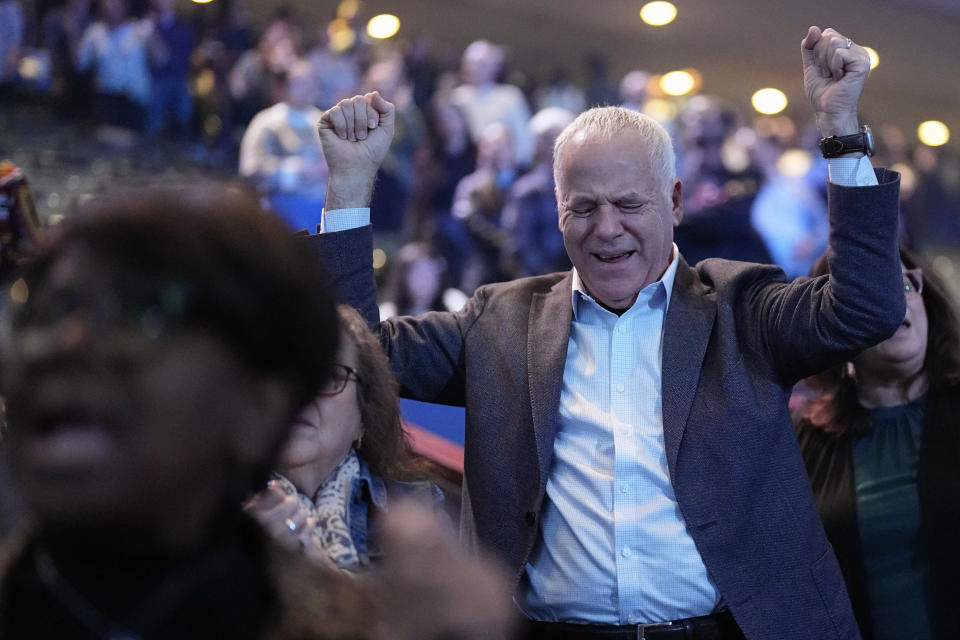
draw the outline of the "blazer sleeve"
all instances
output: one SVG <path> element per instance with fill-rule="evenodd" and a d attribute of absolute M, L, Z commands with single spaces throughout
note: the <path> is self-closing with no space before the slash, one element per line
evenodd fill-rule
<path fill-rule="evenodd" d="M 830 235 L 826 254 L 830 269 L 829 277 L 801 278 L 787 283 L 780 273 L 779 282 L 771 283 L 769 271 L 759 270 L 754 282 L 745 284 L 742 290 L 749 323 L 757 329 L 745 332 L 746 339 L 770 361 L 780 379 L 791 384 L 880 342 L 895 332 L 905 316 L 905 302 L 897 241 L 899 217 L 899 174 L 878 170 L 879 185 L 864 187 L 829 186 Z"/>
<path fill-rule="evenodd" d="M 372 261 L 372 227 L 368 225 L 350 230 L 305 236 L 305 241 L 312 243 L 320 258 L 333 276 L 340 301 L 357 309 L 378 335 L 400 385 L 402 396 L 419 400 L 449 404 L 462 405 L 464 400 L 464 356 L 466 335 L 483 310 L 486 297 L 482 289 L 469 299 L 462 310 L 456 313 L 444 312 L 430 312 L 418 317 L 397 317 L 380 323 Z"/>
<path fill-rule="evenodd" d="M 372 257 L 373 247 L 372 226 L 366 226 L 335 232 L 314 234 L 303 237 L 303 241 L 310 243 L 317 253 L 320 260 L 333 276 L 340 301 L 356 309 L 364 317 L 371 329 L 375 329 L 379 323 L 379 311 L 376 300 L 376 289 Z"/>

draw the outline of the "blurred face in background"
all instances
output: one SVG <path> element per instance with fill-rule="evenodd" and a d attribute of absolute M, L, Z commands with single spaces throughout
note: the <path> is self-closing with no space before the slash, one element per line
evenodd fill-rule
<path fill-rule="evenodd" d="M 385 59 L 371 65 L 364 77 L 364 87 L 367 92 L 378 91 L 385 98 L 392 101 L 396 100 L 398 90 L 405 81 L 405 71 L 401 62 L 391 59 Z"/>
<path fill-rule="evenodd" d="M 154 9 L 159 13 L 164 14 L 173 13 L 176 4 L 175 0 L 152 0 L 152 4 Z"/>
<path fill-rule="evenodd" d="M 465 82 L 472 85 L 482 86 L 495 82 L 503 63 L 503 54 L 500 48 L 486 41 L 475 41 L 465 49 L 462 60 L 462 75 Z"/>
<path fill-rule="evenodd" d="M 646 100 L 647 90 L 647 86 L 650 75 L 637 69 L 626 74 L 621 81 L 619 89 L 620 98 L 622 103 L 634 106 L 642 106 Z"/>
<path fill-rule="evenodd" d="M 318 95 L 318 87 L 310 68 L 306 63 L 297 63 L 291 68 L 287 82 L 287 101 L 290 106 L 296 109 L 305 110 L 315 106 Z"/>
<path fill-rule="evenodd" d="M 496 169 L 508 169 L 514 167 L 515 157 L 513 139 L 507 127 L 501 123 L 492 123 L 484 129 L 478 142 L 478 155 L 477 166 Z"/>
<path fill-rule="evenodd" d="M 126 0 L 101 0 L 100 5 L 101 14 L 106 23 L 112 26 L 116 26 L 120 24 L 126 19 L 127 13 Z"/>

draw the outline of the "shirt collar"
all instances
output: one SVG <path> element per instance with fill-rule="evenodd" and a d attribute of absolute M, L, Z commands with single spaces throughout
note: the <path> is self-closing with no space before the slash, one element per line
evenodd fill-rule
<path fill-rule="evenodd" d="M 652 289 L 663 288 L 666 297 L 664 309 L 668 308 L 672 292 L 675 277 L 679 261 L 679 249 L 674 242 L 671 252 L 671 261 L 664 273 L 659 280 L 645 287 L 643 291 Z M 572 270 L 572 305 L 574 320 L 578 320 L 579 305 L 581 301 L 587 301 L 599 305 L 587 291 L 575 267 Z M 642 298 L 638 295 L 634 305 Z"/>
<path fill-rule="evenodd" d="M 386 485 L 383 479 L 372 474 L 367 463 L 363 459 L 358 457 L 360 465 L 359 481 L 355 487 L 355 492 L 360 490 L 364 485 L 368 489 L 372 503 L 381 510 L 385 511 L 387 507 L 387 494 Z"/>

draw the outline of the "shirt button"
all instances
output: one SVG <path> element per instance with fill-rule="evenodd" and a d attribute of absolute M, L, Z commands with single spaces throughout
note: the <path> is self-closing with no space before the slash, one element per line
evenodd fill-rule
<path fill-rule="evenodd" d="M 628 493 L 629 489 L 629 487 L 627 483 L 621 483 L 620 488 L 621 493 L 625 493 L 624 494 Z"/>
<path fill-rule="evenodd" d="M 621 553 L 624 558 L 628 558 L 631 557 L 632 553 L 631 548 L 627 546 L 626 546 L 622 549 Z"/>
<path fill-rule="evenodd" d="M 618 384 L 620 385 L 617 385 L 616 389 L 618 393 L 623 393 L 625 389 L 624 385 L 622 384 Z"/>

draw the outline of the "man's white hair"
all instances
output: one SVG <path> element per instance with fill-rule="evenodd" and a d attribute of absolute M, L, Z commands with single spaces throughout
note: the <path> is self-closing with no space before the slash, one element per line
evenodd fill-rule
<path fill-rule="evenodd" d="M 677 177 L 675 155 L 671 139 L 665 128 L 654 119 L 644 114 L 620 107 L 598 107 L 583 112 L 561 132 L 554 145 L 554 179 L 556 185 L 561 186 L 560 168 L 564 146 L 575 136 L 582 132 L 587 139 L 602 141 L 608 141 L 625 131 L 635 131 L 639 134 L 650 157 L 652 170 L 658 173 L 668 198 L 672 196 L 673 186 Z"/>

